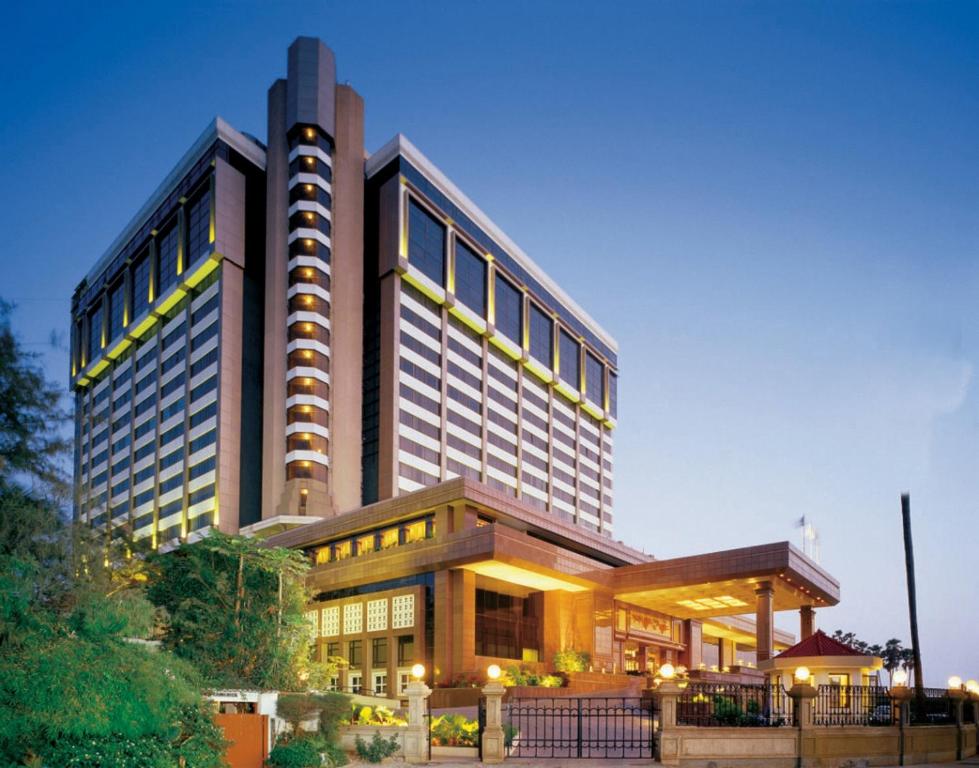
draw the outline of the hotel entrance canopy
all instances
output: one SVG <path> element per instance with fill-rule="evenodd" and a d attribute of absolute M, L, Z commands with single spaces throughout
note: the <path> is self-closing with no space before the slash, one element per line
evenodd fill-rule
<path fill-rule="evenodd" d="M 616 599 L 680 618 L 697 619 L 755 613 L 759 592 L 771 589 L 771 608 L 775 611 L 833 606 L 838 603 L 840 595 L 839 582 L 787 541 L 698 555 L 639 563 L 587 575 L 612 593 Z"/>

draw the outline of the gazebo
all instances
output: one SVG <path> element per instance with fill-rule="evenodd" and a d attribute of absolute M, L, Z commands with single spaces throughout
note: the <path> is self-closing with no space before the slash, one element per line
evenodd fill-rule
<path fill-rule="evenodd" d="M 767 673 L 773 683 L 780 682 L 787 688 L 791 687 L 795 670 L 801 667 L 807 667 L 810 673 L 809 683 L 814 686 L 826 685 L 850 686 L 871 684 L 876 672 L 884 665 L 880 657 L 865 654 L 828 636 L 818 629 L 813 634 L 772 658 L 758 663 L 759 670 Z"/>

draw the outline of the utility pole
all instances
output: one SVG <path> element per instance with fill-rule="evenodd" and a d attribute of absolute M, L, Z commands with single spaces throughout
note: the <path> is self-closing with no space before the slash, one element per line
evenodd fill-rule
<path fill-rule="evenodd" d="M 923 683 L 923 676 L 918 629 L 916 595 L 913 549 L 910 513 L 910 495 L 906 493 L 901 495 L 901 500 L 906 568 L 912 650 L 913 656 L 915 692 L 917 700 L 924 698 Z"/>

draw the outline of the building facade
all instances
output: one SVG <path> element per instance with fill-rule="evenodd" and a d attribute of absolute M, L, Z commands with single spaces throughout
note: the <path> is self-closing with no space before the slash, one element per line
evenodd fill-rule
<path fill-rule="evenodd" d="M 477 673 L 492 661 L 548 669 L 558 650 L 588 652 L 594 672 L 638 674 L 671 660 L 708 675 L 755 674 L 753 666 L 793 639 L 774 630 L 775 610 L 803 609 L 803 635 L 812 632 L 811 611 L 838 600 L 838 583 L 786 544 L 661 562 L 613 540 L 614 436 L 617 420 L 618 349 L 615 341 L 408 140 L 399 135 L 371 155 L 364 148 L 364 102 L 350 86 L 337 84 L 334 53 L 316 38 L 298 38 L 288 50 L 286 75 L 269 88 L 265 144 L 216 119 L 77 287 L 72 303 L 71 385 L 75 398 L 77 517 L 110 538 L 131 535 L 167 548 L 216 530 L 260 535 L 309 553 L 313 595 L 308 614 L 322 655 L 347 659 L 338 686 L 398 694 L 412 664 L 423 660 L 438 683 Z"/>

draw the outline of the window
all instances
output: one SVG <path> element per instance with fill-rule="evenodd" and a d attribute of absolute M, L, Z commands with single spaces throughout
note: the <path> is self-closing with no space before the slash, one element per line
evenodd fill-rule
<path fill-rule="evenodd" d="M 586 351 L 585 359 L 586 393 L 588 399 L 604 408 L 604 367 L 601 361 L 590 353 Z"/>
<path fill-rule="evenodd" d="M 87 350 L 86 361 L 90 363 L 99 357 L 102 346 L 101 344 L 102 336 L 102 306 L 100 302 L 97 307 L 89 312 L 88 318 L 89 324 L 88 345 Z"/>
<path fill-rule="evenodd" d="M 110 341 L 115 339 L 122 335 L 123 328 L 125 295 L 125 285 L 124 281 L 120 281 L 110 290 L 109 301 L 110 305 L 109 312 L 109 337 Z"/>
<path fill-rule="evenodd" d="M 132 298 L 133 318 L 137 318 L 148 309 L 150 303 L 149 286 L 151 265 L 148 253 L 144 251 L 138 258 L 134 266 L 132 286 L 133 294 Z"/>
<path fill-rule="evenodd" d="M 343 630 L 344 634 L 355 634 L 363 631 L 363 603 L 345 604 L 344 609 Z"/>
<path fill-rule="evenodd" d="M 351 668 L 360 666 L 363 660 L 362 649 L 362 640 L 352 640 L 348 642 L 348 650 L 347 659 Z"/>
<path fill-rule="evenodd" d="M 387 629 L 388 619 L 388 603 L 387 599 L 382 599 L 378 600 L 372 600 L 367 602 L 367 632 L 383 631 Z"/>
<path fill-rule="evenodd" d="M 388 660 L 388 641 L 386 637 L 380 637 L 372 639 L 372 665 L 376 667 L 386 665 Z"/>
<path fill-rule="evenodd" d="M 553 321 L 545 312 L 532 302 L 530 306 L 530 316 L 529 320 L 530 328 L 530 354 L 549 370 L 553 369 Z"/>
<path fill-rule="evenodd" d="M 482 589 L 476 589 L 476 655 L 513 659 L 523 659 L 539 652 L 540 644 L 539 620 L 536 609 L 537 601 L 531 598 L 522 598 Z"/>
<path fill-rule="evenodd" d="M 410 628 L 414 626 L 414 594 L 396 596 L 392 598 L 392 620 L 391 624 L 393 629 L 397 629 Z"/>
<path fill-rule="evenodd" d="M 179 234 L 176 225 L 172 224 L 166 232 L 160 237 L 158 242 L 159 286 L 158 295 L 162 295 L 177 282 L 178 270 L 177 255 Z"/>
<path fill-rule="evenodd" d="M 580 389 L 580 345 L 563 328 L 560 332 L 559 349 L 560 377 L 562 381 L 576 389 Z"/>
<path fill-rule="evenodd" d="M 499 274 L 497 274 L 495 284 L 495 318 L 494 322 L 497 330 L 517 344 L 522 346 L 522 293 Z"/>
<path fill-rule="evenodd" d="M 405 666 L 414 664 L 414 639 L 413 635 L 403 635 L 397 637 L 397 662 L 398 666 Z"/>
<path fill-rule="evenodd" d="M 485 317 L 486 309 L 486 275 L 487 269 L 486 262 L 464 244 L 457 239 L 455 246 L 455 295 L 458 300 L 474 311 L 481 317 Z"/>
<path fill-rule="evenodd" d="M 323 608 L 321 612 L 321 635 L 324 637 L 335 637 L 340 634 L 339 621 L 339 606 L 331 606 L 333 607 Z M 337 651 L 329 655 L 339 655 Z"/>
<path fill-rule="evenodd" d="M 444 285 L 445 260 L 445 227 L 419 205 L 411 200 L 409 207 L 409 263 L 438 285 Z"/>
<path fill-rule="evenodd" d="M 379 696 L 387 695 L 387 674 L 386 670 L 374 670 L 372 674 L 373 684 L 373 691 L 374 695 Z"/>
<path fill-rule="evenodd" d="M 611 372 L 610 371 L 608 378 L 608 388 L 609 410 L 610 413 L 613 418 L 617 417 L 617 375 Z"/>
<path fill-rule="evenodd" d="M 207 188 L 195 201 L 190 204 L 187 220 L 188 238 L 188 248 L 187 265 L 192 264 L 208 251 L 210 242 L 210 192 Z"/>

